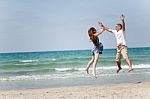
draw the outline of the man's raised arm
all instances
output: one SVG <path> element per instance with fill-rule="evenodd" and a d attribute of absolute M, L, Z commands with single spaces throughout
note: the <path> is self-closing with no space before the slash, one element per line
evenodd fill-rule
<path fill-rule="evenodd" d="M 125 31 L 125 20 L 124 22 L 125 16 L 124 15 L 120 15 L 122 16 L 120 17 L 122 22 L 122 30 Z"/>

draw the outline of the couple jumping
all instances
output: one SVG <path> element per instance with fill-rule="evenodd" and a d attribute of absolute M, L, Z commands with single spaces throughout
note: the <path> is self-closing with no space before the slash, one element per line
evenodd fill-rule
<path fill-rule="evenodd" d="M 99 25 L 103 28 L 99 31 L 95 31 L 97 30 L 93 27 L 92 27 L 88 30 L 88 34 L 90 38 L 91 42 L 92 41 L 94 45 L 94 47 L 92 51 L 92 58 L 88 63 L 86 67 L 86 70 L 89 75 L 89 69 L 92 64 L 93 64 L 93 75 L 96 79 L 96 65 L 98 61 L 99 57 L 99 54 L 102 54 L 103 48 L 103 46 L 101 42 L 99 42 L 99 40 L 98 35 L 102 34 L 105 30 L 109 32 L 114 34 L 116 38 L 117 42 L 117 47 L 116 62 L 118 67 L 117 72 L 118 74 L 119 72 L 122 68 L 121 67 L 121 60 L 122 56 L 124 58 L 126 62 L 129 66 L 128 72 L 129 72 L 133 71 L 132 66 L 132 64 L 128 56 L 127 46 L 126 44 L 125 37 L 124 32 L 125 34 L 125 23 L 124 19 L 125 19 L 124 15 L 120 15 L 122 16 L 120 17 L 122 22 L 122 24 L 116 24 L 116 29 L 114 30 L 107 27 L 101 23 L 99 21 Z"/>

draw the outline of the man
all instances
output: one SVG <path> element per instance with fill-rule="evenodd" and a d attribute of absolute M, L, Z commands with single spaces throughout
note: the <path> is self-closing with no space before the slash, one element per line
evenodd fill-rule
<path fill-rule="evenodd" d="M 122 24 L 116 24 L 116 29 L 114 30 L 109 28 L 105 26 L 101 23 L 99 24 L 103 27 L 105 27 L 103 28 L 109 32 L 113 33 L 115 35 L 117 42 L 117 47 L 116 62 L 118 67 L 117 72 L 118 74 L 121 69 L 122 69 L 121 66 L 121 61 L 122 55 L 123 57 L 126 61 L 129 66 L 128 72 L 129 72 L 133 71 L 132 66 L 132 64 L 128 56 L 127 49 L 127 47 L 125 39 L 125 23 L 124 19 L 125 19 L 124 15 L 120 15 L 122 16 L 120 17 L 122 22 Z"/>

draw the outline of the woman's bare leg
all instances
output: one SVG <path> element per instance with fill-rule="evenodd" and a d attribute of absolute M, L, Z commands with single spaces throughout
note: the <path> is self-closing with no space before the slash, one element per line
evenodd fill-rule
<path fill-rule="evenodd" d="M 94 61 L 94 56 L 93 54 L 92 58 L 88 63 L 85 70 L 87 71 L 87 74 L 89 74 L 89 69 L 91 65 Z"/>
<path fill-rule="evenodd" d="M 93 68 L 93 75 L 96 79 L 96 67 L 99 57 L 99 53 L 95 53 L 94 57 Z"/>

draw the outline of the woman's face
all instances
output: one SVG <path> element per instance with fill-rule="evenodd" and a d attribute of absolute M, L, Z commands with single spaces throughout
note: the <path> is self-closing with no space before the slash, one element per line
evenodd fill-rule
<path fill-rule="evenodd" d="M 96 33 L 96 29 L 94 29 L 93 32 L 94 35 Z"/>

